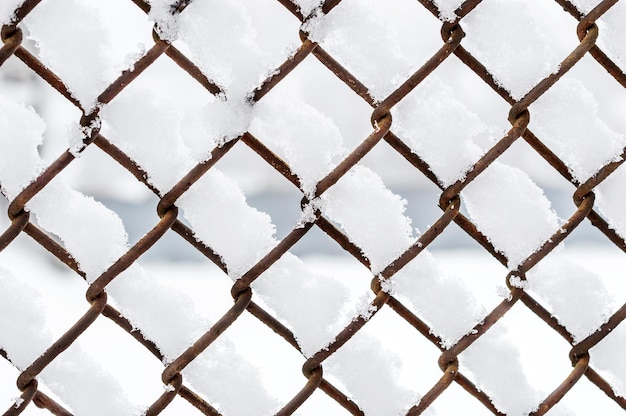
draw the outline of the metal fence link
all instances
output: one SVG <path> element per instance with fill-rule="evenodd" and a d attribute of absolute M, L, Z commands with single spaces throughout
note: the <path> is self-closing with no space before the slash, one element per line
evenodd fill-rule
<path fill-rule="evenodd" d="M 484 65 L 463 47 L 463 19 L 480 4 L 481 0 L 467 0 L 456 11 L 456 20 L 441 24 L 442 46 L 402 84 L 381 101 L 374 100 L 366 86 L 302 30 L 299 34 L 302 45 L 248 95 L 251 103 L 259 101 L 305 60 L 318 60 L 371 107 L 372 132 L 316 184 L 314 196 L 303 193 L 302 209 L 330 189 L 383 140 L 441 190 L 439 201 L 441 216 L 405 251 L 372 278 L 371 287 L 374 297 L 370 305 L 371 315 L 354 317 L 327 347 L 310 356 L 303 364 L 303 388 L 276 414 L 291 415 L 319 388 L 350 414 L 364 414 L 358 404 L 323 376 L 324 362 L 363 328 L 377 312 L 387 307 L 442 351 L 438 362 L 442 376 L 407 414 L 420 415 L 451 385 L 456 384 L 476 398 L 489 413 L 500 414 L 489 396 L 466 377 L 458 357 L 497 323 L 515 304 L 522 304 L 571 344 L 572 371 L 532 414 L 541 415 L 549 411 L 584 377 L 626 410 L 626 400 L 615 393 L 608 382 L 590 364 L 590 350 L 626 319 L 626 303 L 593 334 L 578 343 L 540 302 L 534 299 L 513 277 L 526 281 L 526 273 L 548 255 L 586 219 L 622 251 L 626 251 L 626 243 L 594 208 L 594 190 L 626 160 L 626 148 L 620 160 L 608 164 L 586 182 L 580 183 L 570 174 L 565 163 L 529 129 L 530 106 L 588 54 L 615 79 L 616 85 L 626 89 L 626 75 L 596 44 L 599 32 L 596 23 L 618 0 L 604 0 L 584 16 L 568 0 L 555 0 L 566 12 L 579 21 L 576 33 L 580 42 L 562 61 L 557 71 L 544 78 L 519 100 L 514 99 L 494 78 Z M 574 186 L 573 198 L 577 209 L 555 234 L 503 278 L 511 294 L 454 345 L 444 348 L 441 340 L 419 316 L 419 311 L 412 310 L 384 289 L 385 282 L 393 279 L 397 272 L 422 253 L 453 222 L 506 267 L 507 260 L 461 211 L 462 191 L 477 178 L 513 144 L 522 140 L 528 143 L 553 169 Z M 38 375 L 87 330 L 99 316 L 106 317 L 125 331 L 154 356 L 163 360 L 160 350 L 107 301 L 107 287 L 170 230 L 178 234 L 190 245 L 224 271 L 228 271 L 218 252 L 196 239 L 193 230 L 178 218 L 177 201 L 235 146 L 247 146 L 301 191 L 303 186 L 291 167 L 258 138 L 247 132 L 213 150 L 210 158 L 194 167 L 164 195 L 148 182 L 146 173 L 132 158 L 100 133 L 100 106 L 88 113 L 72 95 L 62 80 L 23 46 L 22 20 L 39 5 L 39 0 L 26 0 L 16 10 L 13 22 L 2 27 L 1 65 L 14 55 L 82 112 L 80 123 L 84 133 L 82 150 L 95 147 L 107 154 L 160 199 L 156 208 L 160 221 L 90 285 L 85 294 L 90 307 L 79 320 L 18 376 L 17 385 L 22 399 L 19 405 L 6 410 L 5 415 L 17 415 L 32 404 L 57 415 L 72 414 L 39 389 Z M 394 131 L 391 110 L 448 59 L 459 61 L 476 74 L 510 106 L 508 117 L 511 127 L 471 168 L 463 179 L 444 187 L 436 178 L 428 165 Z M 178 396 L 188 401 L 200 414 L 219 415 L 218 407 L 187 386 L 181 372 L 246 312 L 270 328 L 295 349 L 300 349 L 293 333 L 274 316 L 256 303 L 252 284 L 314 227 L 319 228 L 359 262 L 371 269 L 370 261 L 353 242 L 320 211 L 316 209 L 313 221 L 295 227 L 232 285 L 233 306 L 186 350 L 162 370 L 162 382 L 170 387 L 146 411 L 147 416 L 159 414 Z M 21 234 L 27 235 L 84 279 L 86 275 L 69 252 L 31 220 L 26 205 L 77 157 L 68 149 L 10 202 L 8 213 L 10 224 L 0 237 L 0 250 L 4 250 Z M 197 86 L 216 96 L 223 94 L 222 88 L 206 76 L 196 64 L 166 40 L 160 38 L 155 29 L 153 46 L 98 95 L 97 103 L 108 104 L 159 58 L 168 58 L 197 81 Z M 304 25 L 307 19 L 293 0 L 277 0 Z M 439 12 L 433 0 L 419 0 L 420 4 L 437 19 Z M 330 15 L 341 0 L 327 0 L 321 7 L 321 13 Z M 189 1 L 178 1 L 171 13 L 184 13 Z M 151 5 L 144 0 L 132 1 L 147 14 Z"/>

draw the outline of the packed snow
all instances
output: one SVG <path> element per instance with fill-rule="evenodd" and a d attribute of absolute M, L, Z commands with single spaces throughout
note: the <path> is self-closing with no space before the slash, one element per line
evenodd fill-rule
<path fill-rule="evenodd" d="M 564 78 L 557 83 L 531 106 L 532 115 L 531 127 L 541 140 L 555 152 L 567 165 L 574 177 L 580 182 L 584 182 L 592 176 L 602 167 L 609 162 L 619 160 L 621 154 L 626 143 L 626 135 L 613 130 L 604 123 L 597 109 L 597 103 L 592 92 L 580 80 L 569 78 Z"/>
<path fill-rule="evenodd" d="M 395 416 L 404 415 L 415 404 L 419 402 L 420 396 L 401 386 L 397 382 L 400 363 L 397 359 L 390 359 L 389 354 L 384 345 L 377 339 L 363 331 L 356 334 L 352 339 L 328 359 L 326 369 L 340 379 L 365 414 L 375 416 Z"/>
<path fill-rule="evenodd" d="M 82 348 L 82 344 L 80 339 L 47 366 L 38 377 L 59 396 L 77 414 L 103 415 L 137 413 L 137 406 L 128 397 L 115 377 Z M 0 304 L 0 315 L 5 319 L 0 319 L 0 346 L 7 354 L 12 363 L 19 369 L 23 371 L 49 347 L 57 338 L 51 333 L 46 317 L 52 313 L 44 308 L 43 294 L 35 287 L 17 278 L 8 270 L 0 268 L 0 291 L 3 295 L 3 300 Z M 74 394 L 78 390 L 82 394 Z"/>
<path fill-rule="evenodd" d="M 223 92 L 194 105 L 178 102 L 169 95 L 177 87 L 149 88 L 138 79 L 101 110 L 103 135 L 137 162 L 161 196 L 167 193 L 197 162 L 209 159 L 212 151 L 248 131 L 290 165 L 306 198 L 315 195 L 317 183 L 335 168 L 350 148 L 332 116 L 306 102 L 301 91 L 274 90 L 257 103 L 250 103 L 250 94 L 299 44 L 295 42 L 268 48 L 257 33 L 261 24 L 252 18 L 245 0 L 192 1 L 180 16 L 172 13 L 170 0 L 152 0 L 148 18 L 162 39 L 176 43 Z M 346 273 L 325 272 L 289 251 L 252 283 L 255 299 L 293 332 L 304 358 L 324 349 L 355 316 L 373 317 L 368 282 L 420 238 L 420 232 L 406 212 L 407 201 L 363 161 L 307 206 L 293 227 L 301 227 L 321 213 L 337 225 L 372 264 L 361 286 L 351 285 Z M 94 108 L 98 95 L 128 65 L 144 53 L 145 44 L 130 45 L 123 53 L 116 51 L 102 6 L 70 0 L 43 1 L 24 21 L 25 36 L 35 43 L 38 57 L 60 77 L 86 112 Z M 433 74 L 393 108 L 393 129 L 429 166 L 443 187 L 464 179 L 474 164 L 500 136 L 437 74 Z M 380 102 L 418 67 L 399 45 L 395 24 L 381 15 L 377 1 L 344 0 L 325 16 L 319 10 L 320 0 L 295 1 L 306 21 L 302 29 L 358 78 Z M 564 220 L 557 215 L 543 189 L 519 168 L 497 161 L 462 190 L 462 209 L 514 270 L 558 231 Z M 279 243 L 273 217 L 250 204 L 242 188 L 216 165 L 175 202 L 196 237 L 220 255 L 232 281 L 236 281 Z M 479 4 L 463 21 L 465 47 L 486 66 L 514 99 L 521 99 L 539 80 L 556 71 L 561 58 L 538 23 L 532 2 L 493 0 Z M 531 128 L 567 165 L 575 179 L 583 183 L 608 163 L 620 160 L 626 137 L 602 120 L 593 91 L 579 80 L 565 76 L 531 107 Z M 138 261 L 105 288 L 113 305 L 160 350 L 167 365 L 199 338 L 213 323 L 205 293 L 165 284 Z M 104 204 L 76 189 L 61 175 L 26 204 L 38 226 L 59 238 L 91 283 L 131 247 L 122 219 Z M 453 271 L 427 248 L 382 286 L 430 326 L 444 348 L 449 348 L 481 322 L 493 306 L 479 297 L 478 286 L 494 291 L 491 283 L 469 280 L 465 270 Z M 366 326 L 324 363 L 324 373 L 369 415 L 403 415 L 429 388 L 409 388 L 401 379 L 403 359 Z M 247 357 L 257 344 L 253 338 L 241 345 L 231 339 L 231 327 L 184 370 L 185 381 L 226 415 L 271 414 L 279 409 L 284 398 L 266 386 L 269 376 Z M 552 255 L 513 283 L 537 297 L 578 343 L 597 330 L 624 300 L 607 286 L 603 274 Z M 525 344 L 513 341 L 519 330 L 508 315 L 459 356 L 460 367 L 504 414 L 521 415 L 531 412 L 551 390 L 526 376 Z M 148 404 L 126 396 L 115 376 L 82 349 L 80 340 L 42 372 L 40 380 L 76 414 L 94 414 L 94 402 L 102 414 L 138 414 Z M 17 270 L 0 268 L 0 292 L 10 294 L 0 306 L 0 345 L 17 368 L 23 369 L 54 341 L 37 289 L 15 277 Z M 10 201 L 46 167 L 39 153 L 47 125 L 34 109 L 0 98 L 0 186 Z M 626 328 L 623 323 L 590 351 L 592 365 L 608 379 L 617 395 L 626 395 L 626 366 L 618 355 L 626 341 Z M 598 210 L 618 234 L 626 236 L 623 193 L 626 171 L 622 166 L 596 189 Z M 600 45 L 624 68 L 623 24 L 626 3 L 620 2 L 600 20 Z M 453 21 L 460 0 L 434 0 L 441 21 Z M 8 23 L 18 2 L 9 1 L 0 6 L 0 23 Z M 68 143 L 77 156 L 83 141 L 76 127 Z M 575 6 L 587 13 L 597 2 L 578 0 Z M 553 413 L 572 414 L 567 402 Z M 202 270 L 202 280 L 223 278 Z M 289 362 L 299 369 L 303 357 Z M 187 100 L 183 89 L 177 98 Z"/>
<path fill-rule="evenodd" d="M 124 226 L 118 216 L 100 203 L 70 188 L 61 180 L 56 180 L 39 193 L 27 204 L 27 208 L 34 213 L 40 226 L 59 237 L 85 273 L 88 282 L 93 282 L 129 248 Z M 170 362 L 188 348 L 209 326 L 210 320 L 189 306 L 190 302 L 183 292 L 174 292 L 169 288 L 155 284 L 136 263 L 107 287 L 107 293 L 119 306 L 121 311 L 137 328 L 141 328 L 144 335 L 153 341 L 163 353 L 165 363 Z M 276 405 L 269 394 L 261 394 L 259 402 L 250 405 L 262 412 L 270 412 Z M 32 148 L 25 153 L 31 157 L 31 166 L 38 166 L 41 162 L 35 148 L 41 139 L 32 134 L 32 140 L 25 143 Z M 18 168 L 22 161 L 15 155 L 11 154 L 13 147 L 8 145 L 4 161 L 10 171 Z M 239 401 L 229 401 L 218 396 L 215 401 L 220 402 L 227 411 L 232 408 L 232 414 L 242 414 Z M 218 351 L 226 357 L 237 355 L 232 346 L 220 338 Z M 3 187 L 18 189 L 24 185 L 11 180 L 24 180 L 20 177 L 14 178 L 0 177 Z M 239 360 L 242 371 L 253 379 L 257 370 L 244 360 Z M 219 367 L 208 365 L 202 371 L 228 378 L 228 374 L 222 374 Z M 73 393 L 71 389 L 65 391 L 68 403 L 72 402 Z M 27 119 L 34 116 L 24 108 L 21 112 Z M 202 392 L 211 397 L 216 392 L 208 390 Z M 24 154 L 24 150 L 15 145 L 15 150 Z M 164 309 L 164 305 L 178 305 L 170 309 Z M 215 361 L 201 361 L 211 365 Z M 82 414 L 89 413 L 76 409 Z M 67 387 L 73 383 L 62 384 Z M 152 292 L 146 297 L 146 291 Z M 36 172 L 29 172 L 33 177 Z"/>
<path fill-rule="evenodd" d="M 4 149 L 10 148 L 12 156 L 20 163 L 1 163 L 0 168 L 0 174 L 2 191 L 7 198 L 12 199 L 36 177 L 37 172 L 43 168 L 37 149 L 42 141 L 42 135 L 45 129 L 45 124 L 32 107 L 28 108 L 9 101 L 0 96 L 0 141 L 0 145 Z"/>
<path fill-rule="evenodd" d="M 496 249 L 507 257 L 509 268 L 514 269 L 532 254 L 558 230 L 561 224 L 549 201 L 541 189 L 521 170 L 495 162 L 463 190 L 463 200 L 471 218 Z"/>
<path fill-rule="evenodd" d="M 29 36 L 35 43 L 39 51 L 40 59 L 53 71 L 58 75 L 87 113 L 95 107 L 97 98 L 110 82 L 119 74 L 110 63 L 112 52 L 107 28 L 95 3 L 87 3 L 74 0 L 45 1 L 30 13 L 25 21 Z M 59 22 L 63 22 L 64 30 L 59 30 Z M 74 12 L 79 18 L 70 18 Z M 80 36 L 70 35 L 80 33 Z"/>
<path fill-rule="evenodd" d="M 626 5 L 622 2 L 617 2 L 600 20 L 601 30 L 599 38 L 599 42 L 601 46 L 623 71 L 624 73 L 626 66 L 626 47 L 622 41 L 626 35 L 626 29 L 623 24 L 626 14 Z"/>
<path fill-rule="evenodd" d="M 533 4 L 523 0 L 495 0 L 481 3 L 463 21 L 462 25 L 467 35 L 462 44 L 485 65 L 501 86 L 508 90 L 514 99 L 519 100 L 542 79 L 557 70 L 561 59 L 554 50 L 550 41 L 537 24 L 528 24 L 538 19 L 538 15 L 532 13 Z"/>
<path fill-rule="evenodd" d="M 456 9 L 463 4 L 463 0 L 434 0 L 433 2 L 439 10 L 440 14 L 440 20 L 445 21 L 451 22 L 457 17 L 455 13 Z"/>
<path fill-rule="evenodd" d="M 597 330 L 608 318 L 614 311 L 611 307 L 613 300 L 598 275 L 580 264 L 559 257 L 553 258 L 549 257 L 528 273 L 529 285 L 531 290 L 536 292 L 545 300 L 545 304 L 572 335 L 576 344 Z M 563 290 L 567 286 L 572 290 Z"/>
<path fill-rule="evenodd" d="M 347 152 L 343 147 L 341 133 L 330 118 L 321 113 L 298 97 L 284 94 L 278 97 L 273 96 L 271 101 L 263 100 L 255 106 L 254 118 L 250 126 L 250 131 L 257 136 L 278 155 L 291 166 L 293 171 L 299 178 L 302 190 L 310 197 L 314 194 L 315 186 L 337 163 Z M 292 126 L 299 126 L 298 130 Z"/>
<path fill-rule="evenodd" d="M 444 186 L 448 186 L 460 179 L 464 178 L 465 174 L 484 152 L 476 143 L 477 138 L 488 132 L 488 128 L 480 120 L 477 115 L 472 112 L 456 98 L 451 87 L 446 84 L 436 75 L 431 75 L 414 90 L 391 111 L 394 118 L 393 130 L 406 139 L 412 150 L 428 163 L 431 170 Z"/>
<path fill-rule="evenodd" d="M 20 0 L 7 0 L 0 5 L 0 24 L 7 24 L 11 22 L 14 17 L 14 13 L 17 7 L 21 5 L 22 1 Z"/>
<path fill-rule="evenodd" d="M 381 101 L 403 82 L 410 75 L 413 65 L 404 55 L 397 42 L 397 35 L 392 24 L 375 10 L 379 7 L 374 0 L 347 0 L 342 2 L 327 15 L 317 16 L 306 23 L 303 28 L 309 35 L 310 39 L 317 42 L 343 65 L 368 88 L 371 96 L 377 101 Z"/>
<path fill-rule="evenodd" d="M 626 216 L 623 209 L 626 203 L 625 198 L 621 191 L 626 183 L 626 170 L 623 166 L 619 168 L 596 188 L 597 201 L 596 204 L 599 210 L 608 220 L 609 224 L 622 238 L 626 238 Z"/>

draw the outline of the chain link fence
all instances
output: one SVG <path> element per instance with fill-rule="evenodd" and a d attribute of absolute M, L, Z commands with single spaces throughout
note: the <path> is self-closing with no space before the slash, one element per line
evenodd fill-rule
<path fill-rule="evenodd" d="M 441 352 L 438 363 L 443 375 L 408 411 L 409 415 L 423 414 L 451 385 L 458 385 L 482 404 L 486 413 L 503 414 L 487 391 L 478 387 L 459 362 L 459 356 L 481 338 L 517 304 L 525 306 L 572 346 L 569 355 L 573 369 L 548 396 L 543 398 L 532 414 L 547 414 L 584 376 L 624 410 L 626 402 L 590 363 L 590 350 L 617 328 L 626 316 L 626 304 L 617 310 L 593 333 L 579 340 L 525 289 L 526 274 L 573 233 L 585 218 L 623 252 L 626 248 L 625 241 L 594 208 L 594 189 L 610 177 L 624 161 L 623 156 L 605 165 L 589 179 L 580 182 L 565 162 L 529 129 L 531 104 L 536 102 L 584 57 L 589 55 L 616 80 L 613 88 L 626 88 L 626 74 L 596 44 L 599 31 L 596 22 L 616 4 L 618 0 L 603 0 L 584 16 L 569 0 L 555 0 L 578 23 L 576 33 L 580 42 L 561 62 L 557 70 L 540 81 L 521 97 L 514 98 L 481 62 L 463 47 L 464 20 L 482 1 L 467 0 L 441 26 L 442 47 L 405 81 L 383 99 L 373 98 L 369 89 L 305 31 L 312 19 L 333 13 L 341 0 L 326 0 L 315 13 L 304 15 L 299 5 L 291 0 L 277 0 L 301 24 L 301 46 L 246 96 L 249 103 L 257 103 L 284 80 L 287 75 L 306 60 L 318 60 L 373 109 L 371 114 L 372 132 L 309 191 L 292 166 L 258 138 L 247 131 L 213 149 L 208 158 L 192 167 L 179 181 L 162 194 L 138 161 L 100 133 L 102 110 L 158 59 L 169 59 L 197 81 L 197 87 L 221 98 L 226 93 L 158 29 L 154 31 L 154 45 L 97 96 L 97 106 L 90 110 L 69 91 L 63 80 L 22 45 L 24 38 L 20 23 L 39 6 L 40 0 L 27 0 L 17 6 L 12 22 L 3 26 L 0 65 L 15 56 L 81 111 L 82 145 L 66 151 L 9 201 L 8 215 L 11 225 L 0 235 L 0 251 L 8 247 L 19 235 L 26 234 L 84 279 L 87 272 L 64 245 L 34 222 L 26 206 L 86 149 L 95 147 L 122 166 L 158 197 L 157 211 L 161 220 L 127 251 L 118 256 L 97 278 L 90 279 L 86 295 L 90 309 L 39 357 L 22 368 L 17 383 L 21 398 L 4 414 L 16 415 L 33 405 L 60 416 L 71 412 L 40 389 L 37 378 L 99 318 L 104 316 L 122 329 L 148 352 L 166 363 L 161 378 L 167 389 L 144 413 L 148 415 L 160 414 L 178 395 L 192 404 L 199 414 L 221 415 L 220 406 L 193 389 L 182 373 L 245 313 L 255 317 L 299 352 L 302 347 L 298 337 L 274 314 L 256 302 L 254 284 L 308 232 L 316 226 L 362 264 L 373 270 L 371 288 L 373 295 L 366 312 L 355 314 L 326 347 L 305 355 L 303 388 L 275 413 L 281 415 L 292 414 L 317 391 L 322 391 L 343 408 L 345 414 L 366 415 L 359 400 L 324 378 L 324 363 L 366 326 L 373 316 L 385 308 L 394 312 Z M 247 146 L 303 193 L 302 209 L 308 216 L 236 278 L 231 291 L 234 303 L 231 309 L 175 357 L 165 357 L 160 347 L 108 300 L 108 288 L 166 233 L 175 233 L 226 273 L 233 274 L 219 249 L 201 242 L 189 224 L 178 218 L 179 202 L 193 185 L 210 173 L 220 159 L 237 146 Z M 507 297 L 461 338 L 448 345 L 415 309 L 401 301 L 389 287 L 397 273 L 420 256 L 453 222 L 506 267 L 508 260 L 461 210 L 464 199 L 460 194 L 494 164 L 507 149 L 519 141 L 526 141 L 556 172 L 575 187 L 573 198 L 577 209 L 558 230 L 502 278 L 508 287 Z M 463 178 L 444 186 L 427 163 L 393 130 L 392 110 L 448 59 L 459 60 L 511 106 L 508 117 L 511 127 L 467 171 Z M 363 251 L 315 202 L 346 176 L 369 152 L 384 141 L 424 176 L 441 189 L 438 205 L 443 214 L 394 260 L 382 267 L 374 267 Z M 418 0 L 419 4 L 439 19 L 440 13 L 436 1 Z M 170 8 L 171 16 L 183 15 L 191 1 L 179 1 Z M 147 14 L 152 6 L 143 0 L 132 2 Z M 11 360 L 11 354 L 0 349 L 4 359 Z"/>

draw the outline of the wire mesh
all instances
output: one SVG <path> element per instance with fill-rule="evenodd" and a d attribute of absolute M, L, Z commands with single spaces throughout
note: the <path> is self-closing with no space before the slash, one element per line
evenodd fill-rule
<path fill-rule="evenodd" d="M 580 43 L 563 59 L 557 71 L 544 78 L 519 100 L 515 99 L 496 80 L 483 64 L 463 47 L 463 19 L 480 4 L 481 0 L 467 0 L 455 11 L 456 19 L 441 24 L 442 47 L 383 101 L 375 100 L 364 85 L 304 31 L 300 30 L 301 46 L 248 95 L 251 104 L 260 101 L 293 70 L 306 60 L 318 60 L 371 107 L 372 132 L 317 184 L 313 195 L 307 195 L 292 168 L 259 139 L 246 132 L 214 149 L 207 160 L 196 165 L 163 196 L 150 182 L 140 165 L 100 133 L 100 105 L 90 112 L 84 109 L 59 77 L 23 46 L 22 20 L 39 5 L 40 0 L 27 0 L 17 7 L 13 21 L 2 27 L 1 65 L 14 55 L 82 112 L 80 123 L 84 133 L 82 150 L 95 147 L 107 154 L 158 197 L 157 212 L 161 220 L 90 285 L 85 293 L 90 309 L 38 358 L 23 370 L 16 381 L 22 398 L 4 414 L 14 415 L 33 405 L 58 415 L 72 414 L 38 388 L 38 375 L 69 347 L 101 316 L 111 320 L 160 360 L 164 358 L 158 347 L 108 302 L 106 288 L 170 230 L 224 271 L 229 272 L 219 253 L 196 239 L 193 230 L 178 218 L 177 201 L 223 157 L 237 145 L 246 145 L 303 193 L 302 209 L 329 190 L 352 168 L 383 140 L 441 190 L 439 204 L 442 214 L 411 246 L 372 278 L 371 288 L 375 296 L 370 305 L 371 315 L 356 315 L 327 347 L 307 358 L 302 368 L 306 381 L 300 391 L 278 411 L 279 415 L 293 414 L 317 389 L 324 392 L 350 414 L 363 414 L 359 404 L 325 378 L 322 371 L 325 361 L 365 326 L 376 313 L 385 308 L 394 312 L 442 352 L 438 361 L 443 375 L 406 414 L 422 414 L 451 385 L 456 384 L 478 400 L 488 413 L 503 414 L 493 405 L 491 397 L 466 376 L 458 357 L 497 323 L 515 304 L 523 304 L 572 346 L 569 356 L 573 369 L 532 414 L 541 415 L 553 408 L 583 376 L 625 410 L 626 400 L 615 393 L 608 382 L 590 364 L 589 350 L 599 343 L 626 318 L 626 304 L 618 310 L 595 332 L 578 343 L 541 303 L 533 298 L 516 279 L 526 280 L 526 273 L 540 262 L 573 232 L 586 219 L 620 250 L 626 250 L 626 243 L 594 208 L 594 189 L 611 175 L 624 161 L 624 157 L 605 166 L 590 179 L 581 184 L 572 176 L 566 164 L 529 130 L 529 107 L 565 75 L 585 56 L 589 55 L 615 79 L 615 87 L 626 87 L 626 75 L 596 44 L 599 31 L 596 23 L 618 0 L 603 0 L 585 16 L 568 0 L 556 0 L 563 10 L 578 21 L 577 33 Z M 499 262 L 506 266 L 507 260 L 461 211 L 461 192 L 518 140 L 524 140 L 560 175 L 575 187 L 573 198 L 577 209 L 556 233 L 504 278 L 510 294 L 470 331 L 453 345 L 446 347 L 419 315 L 383 289 L 397 272 L 418 256 L 454 222 Z M 511 127 L 471 168 L 463 179 L 448 186 L 441 185 L 426 162 L 392 131 L 391 110 L 448 59 L 456 59 L 472 71 L 510 106 L 508 117 Z M 246 312 L 255 317 L 296 349 L 300 347 L 294 334 L 273 315 L 254 302 L 255 294 L 251 287 L 256 280 L 314 227 L 319 228 L 359 262 L 371 269 L 370 261 L 345 234 L 317 208 L 312 221 L 298 225 L 233 284 L 231 292 L 234 302 L 231 309 L 187 349 L 163 368 L 162 381 L 170 387 L 145 412 L 149 415 L 159 414 L 179 395 L 203 414 L 220 415 L 219 406 L 210 403 L 186 384 L 182 372 L 188 366 Z M 5 250 L 19 235 L 26 234 L 84 279 L 86 274 L 67 249 L 32 221 L 26 205 L 78 156 L 68 149 L 10 202 L 8 214 L 11 224 L 0 237 L 0 250 Z M 216 96 L 223 94 L 221 87 L 208 78 L 195 63 L 154 30 L 154 45 L 98 95 L 97 102 L 102 105 L 109 103 L 159 58 L 165 56 L 197 81 L 197 86 Z M 280 4 L 305 26 L 308 18 L 292 0 L 279 0 Z M 319 14 L 330 15 L 340 0 L 329 0 L 321 4 Z M 436 1 L 418 0 L 427 11 L 439 18 Z M 172 14 L 184 13 L 190 1 L 180 1 L 170 8 Z M 150 3 L 140 0 L 132 0 L 143 12 L 150 12 Z"/>

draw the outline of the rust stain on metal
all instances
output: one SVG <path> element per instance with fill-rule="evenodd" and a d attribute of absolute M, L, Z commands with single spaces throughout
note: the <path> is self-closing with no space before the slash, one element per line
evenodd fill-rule
<path fill-rule="evenodd" d="M 525 274 L 545 258 L 586 219 L 620 249 L 626 252 L 626 243 L 594 209 L 594 190 L 626 160 L 626 149 L 621 159 L 607 165 L 585 183 L 577 183 L 563 162 L 529 130 L 529 107 L 588 54 L 625 89 L 626 75 L 596 44 L 599 32 L 596 21 L 618 1 L 604 0 L 584 16 L 567 0 L 555 1 L 578 22 L 576 34 L 580 42 L 562 61 L 557 71 L 538 82 L 522 99 L 516 100 L 496 82 L 489 70 L 463 47 L 463 19 L 480 4 L 481 0 L 467 0 L 456 11 L 456 20 L 441 25 L 442 47 L 382 101 L 376 102 L 364 84 L 302 30 L 298 34 L 302 43 L 295 53 L 282 63 L 247 96 L 251 104 L 260 101 L 292 71 L 308 59 L 316 59 L 372 108 L 371 121 L 374 131 L 317 184 L 315 197 L 322 195 L 380 143 L 385 142 L 420 173 L 441 189 L 439 204 L 443 214 L 413 244 L 372 279 L 371 286 L 374 297 L 370 305 L 371 315 L 355 317 L 326 348 L 308 357 L 302 368 L 305 378 L 302 389 L 278 411 L 278 415 L 292 415 L 318 388 L 350 414 L 363 415 L 359 405 L 323 377 L 324 362 L 366 325 L 374 314 L 387 306 L 441 352 L 438 363 L 444 374 L 407 414 L 420 415 L 454 382 L 477 399 L 489 413 L 500 415 L 489 396 L 464 375 L 458 359 L 460 354 L 488 331 L 517 303 L 539 317 L 572 346 L 570 356 L 574 369 L 537 408 L 536 415 L 544 414 L 560 401 L 583 376 L 625 410 L 625 399 L 615 395 L 607 381 L 590 366 L 589 351 L 626 319 L 626 305 L 622 306 L 596 332 L 574 345 L 572 336 L 541 304 L 522 289 L 511 285 L 509 280 L 512 275 L 525 279 Z M 577 209 L 558 232 L 503 279 L 511 295 L 490 311 L 485 319 L 452 346 L 443 349 L 441 341 L 417 314 L 383 289 L 383 282 L 390 279 L 432 243 L 453 222 L 503 265 L 507 260 L 460 210 L 462 202 L 461 192 L 520 138 L 528 143 L 555 171 L 574 186 L 573 199 Z M 445 188 L 439 183 L 426 162 L 413 152 L 392 130 L 391 110 L 428 77 L 447 59 L 456 59 L 474 73 L 510 106 L 508 118 L 512 127 L 472 167 L 464 178 Z M 107 302 L 106 287 L 171 229 L 224 271 L 228 271 L 219 254 L 194 238 L 193 231 L 178 219 L 177 200 L 235 146 L 247 146 L 300 191 L 300 181 L 289 165 L 249 132 L 213 150 L 210 158 L 196 165 L 163 196 L 148 182 L 146 174 L 135 161 L 100 134 L 96 127 L 83 138 L 84 148 L 91 146 L 108 155 L 159 198 L 156 208 L 160 221 L 88 287 L 86 292 L 89 308 L 83 316 L 19 375 L 16 382 L 22 402 L 6 411 L 4 415 L 18 415 L 32 403 L 57 415 L 72 414 L 39 390 L 37 376 L 101 316 L 116 324 L 159 360 L 163 359 L 156 345 L 147 340 Z M 217 409 L 185 384 L 182 371 L 246 311 L 283 338 L 288 345 L 299 350 L 295 335 L 275 317 L 256 303 L 251 284 L 315 226 L 322 231 L 365 267 L 370 268 L 369 259 L 331 222 L 317 211 L 315 221 L 296 227 L 232 285 L 233 306 L 184 352 L 163 369 L 162 381 L 171 387 L 149 407 L 146 414 L 159 415 L 177 395 L 186 400 L 203 415 L 221 415 Z M 85 277 L 76 261 L 66 249 L 32 222 L 26 205 L 76 158 L 68 150 L 43 170 L 38 177 L 11 201 L 8 210 L 10 225 L 0 235 L 0 252 L 8 246 L 23 233 L 58 258 L 81 278 Z M 99 94 L 98 103 L 109 103 L 158 59 L 169 59 L 210 94 L 223 98 L 224 90 L 181 51 L 154 33 L 154 45 Z M 22 46 L 23 36 L 19 23 L 39 5 L 39 0 L 26 0 L 16 9 L 13 20 L 1 30 L 0 66 L 11 57 L 19 59 L 83 113 L 80 125 L 88 127 L 99 117 L 98 109 L 88 115 L 59 77 Z M 302 24 L 307 19 L 293 0 L 276 0 Z M 320 7 L 319 13 L 330 14 L 342 0 L 327 0 Z M 418 0 L 427 11 L 438 17 L 438 9 L 432 0 Z M 178 1 L 171 13 L 183 13 L 190 1 Z M 131 0 L 145 13 L 150 12 L 150 4 L 142 0 Z M 0 350 L 2 358 L 8 360 L 7 354 Z"/>

